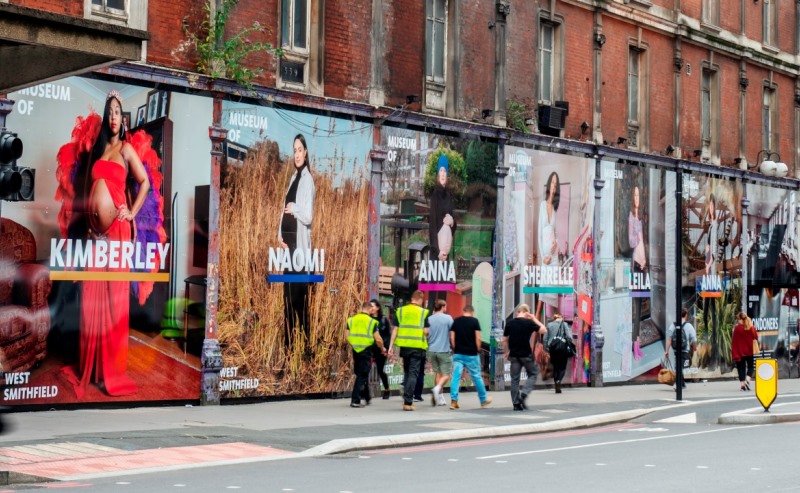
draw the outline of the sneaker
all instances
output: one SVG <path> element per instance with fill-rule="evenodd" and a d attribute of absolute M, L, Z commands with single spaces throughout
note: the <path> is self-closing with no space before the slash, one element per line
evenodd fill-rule
<path fill-rule="evenodd" d="M 423 402 L 423 401 L 422 397 L 414 397 L 413 400 L 415 402 Z"/>
<path fill-rule="evenodd" d="M 450 408 L 451 410 L 455 410 L 460 409 L 460 407 L 457 400 L 451 400 Z"/>
<path fill-rule="evenodd" d="M 492 397 L 488 396 L 487 396 L 485 401 L 481 402 L 481 407 L 484 408 L 488 407 L 491 403 L 492 401 Z"/>
<path fill-rule="evenodd" d="M 360 408 L 364 407 L 361 403 L 351 402 L 350 407 L 353 408 Z"/>
<path fill-rule="evenodd" d="M 403 407 L 403 411 L 415 411 L 415 406 L 413 405 L 408 405 L 404 404 Z"/>
<path fill-rule="evenodd" d="M 432 406 L 436 406 L 439 400 L 439 396 L 441 395 L 438 390 L 436 386 L 432 389 L 431 398 L 431 402 Z"/>
<path fill-rule="evenodd" d="M 440 393 L 439 396 L 438 406 L 446 406 L 447 404 L 446 400 L 443 394 Z"/>
<path fill-rule="evenodd" d="M 561 382 L 556 382 L 555 385 L 555 393 L 559 394 L 562 393 L 561 384 Z"/>
<path fill-rule="evenodd" d="M 521 399 L 518 404 L 519 404 L 523 411 L 524 410 L 528 410 L 528 408 L 526 402 L 526 401 L 528 394 L 522 393 L 521 395 Z"/>
<path fill-rule="evenodd" d="M 524 409 L 522 405 L 518 403 L 519 404 L 514 404 L 513 409 L 515 411 L 524 411 Z"/>
<path fill-rule="evenodd" d="M 385 400 L 388 400 L 390 397 L 391 392 L 388 389 L 383 391 L 383 397 L 381 397 Z"/>

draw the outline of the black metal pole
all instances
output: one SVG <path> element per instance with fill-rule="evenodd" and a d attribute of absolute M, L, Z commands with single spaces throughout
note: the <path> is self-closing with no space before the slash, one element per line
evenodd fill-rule
<path fill-rule="evenodd" d="M 678 169 L 676 179 L 676 228 L 675 226 L 676 282 L 675 296 L 676 304 L 676 315 L 677 347 L 672 348 L 675 353 L 676 393 L 676 400 L 682 401 L 683 375 L 683 364 L 682 343 L 683 336 L 682 329 L 682 253 L 682 239 L 683 217 L 682 205 L 683 193 L 683 186 L 682 171 Z"/>

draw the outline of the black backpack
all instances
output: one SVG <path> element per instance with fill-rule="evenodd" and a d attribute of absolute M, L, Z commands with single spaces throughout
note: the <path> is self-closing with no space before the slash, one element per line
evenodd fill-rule
<path fill-rule="evenodd" d="M 682 354 L 688 354 L 690 350 L 689 337 L 688 339 L 687 335 L 684 329 L 683 331 L 682 344 Z M 677 328 L 673 331 L 672 338 L 671 347 L 673 348 L 673 352 L 678 346 L 678 342 L 677 338 L 678 332 Z M 685 321 L 681 326 L 682 329 L 689 323 Z"/>
<path fill-rule="evenodd" d="M 569 357 L 575 356 L 576 352 L 576 347 L 572 340 L 568 337 L 564 326 L 564 322 L 562 321 L 555 335 L 550 338 L 548 345 L 548 352 L 552 354 L 563 355 Z"/>

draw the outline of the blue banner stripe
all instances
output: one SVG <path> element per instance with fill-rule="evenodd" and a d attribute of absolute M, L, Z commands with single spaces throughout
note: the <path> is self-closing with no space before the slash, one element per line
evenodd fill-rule
<path fill-rule="evenodd" d="M 317 283 L 324 282 L 324 275 L 310 274 L 269 274 L 267 280 L 271 283 Z"/>

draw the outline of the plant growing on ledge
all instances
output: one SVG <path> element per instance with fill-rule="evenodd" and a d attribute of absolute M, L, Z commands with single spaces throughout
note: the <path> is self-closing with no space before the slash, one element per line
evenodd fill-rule
<path fill-rule="evenodd" d="M 506 121 L 508 127 L 523 133 L 526 134 L 530 133 L 527 123 L 527 121 L 530 117 L 530 113 L 528 107 L 523 103 L 510 99 L 506 103 Z"/>
<path fill-rule="evenodd" d="M 255 52 L 266 52 L 280 58 L 282 50 L 264 41 L 254 41 L 249 36 L 264 36 L 269 30 L 257 21 L 226 38 L 226 26 L 232 11 L 240 0 L 206 0 L 204 7 L 205 12 L 204 17 L 195 30 L 190 29 L 188 20 L 184 17 L 183 28 L 191 45 L 193 45 L 198 54 L 197 67 L 198 71 L 212 78 L 225 78 L 233 80 L 248 89 L 252 87 L 252 80 L 264 71 L 260 68 L 252 68 L 245 63 L 248 56 Z"/>

